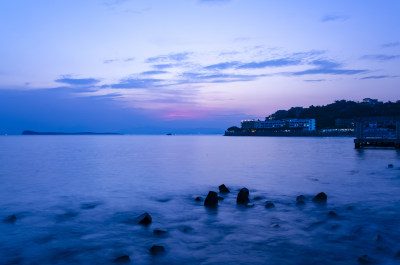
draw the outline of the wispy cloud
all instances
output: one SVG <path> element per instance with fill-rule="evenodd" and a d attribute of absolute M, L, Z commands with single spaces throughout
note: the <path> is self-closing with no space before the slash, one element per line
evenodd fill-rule
<path fill-rule="evenodd" d="M 400 55 L 392 55 L 378 54 L 374 54 L 372 55 L 365 55 L 361 57 L 362 59 L 378 61 L 387 61 L 395 59 L 400 58 Z"/>
<path fill-rule="evenodd" d="M 233 68 L 238 66 L 242 64 L 241 63 L 237 61 L 233 61 L 235 62 L 224 62 L 211 65 L 204 67 L 204 69 L 213 70 L 221 70 Z"/>
<path fill-rule="evenodd" d="M 168 73 L 167 71 L 155 70 L 153 71 L 146 71 L 141 73 L 141 75 L 155 75 Z"/>
<path fill-rule="evenodd" d="M 399 76 L 380 75 L 375 75 L 377 76 L 368 76 L 360 78 L 361 80 L 374 79 L 382 79 L 391 78 L 395 78 Z"/>
<path fill-rule="evenodd" d="M 197 73 L 191 72 L 187 72 L 182 74 L 183 80 L 182 78 L 181 83 L 222 83 L 239 82 L 243 82 L 252 81 L 259 77 L 263 76 L 265 75 L 250 75 L 240 74 L 242 75 L 236 74 L 221 74 L 223 73 L 211 74 Z"/>
<path fill-rule="evenodd" d="M 159 70 L 172 68 L 176 65 L 174 64 L 156 64 L 151 66 L 154 67 L 152 68 L 159 69 Z"/>
<path fill-rule="evenodd" d="M 343 69 L 341 68 L 341 64 L 333 61 L 325 60 L 315 60 L 311 62 L 311 64 L 317 66 L 314 68 L 302 71 L 292 72 L 288 74 L 297 76 L 304 75 L 325 74 L 338 75 L 353 75 L 361 73 L 367 72 L 367 70 L 355 69 Z"/>
<path fill-rule="evenodd" d="M 385 43 L 380 46 L 380 47 L 384 48 L 388 48 L 400 46 L 400 42 L 388 42 L 390 43 Z"/>
<path fill-rule="evenodd" d="M 306 80 L 303 81 L 307 82 L 322 82 L 326 80 L 324 79 L 310 79 Z"/>
<path fill-rule="evenodd" d="M 172 61 L 179 62 L 188 59 L 188 58 L 190 54 L 189 52 L 184 52 L 182 53 L 174 53 L 167 55 L 162 55 L 154 57 L 151 57 L 146 60 L 147 63 L 155 63 Z"/>
<path fill-rule="evenodd" d="M 257 69 L 269 67 L 279 67 L 288 66 L 299 65 L 301 62 L 301 60 L 286 58 L 282 58 L 280 59 L 270 60 L 258 62 L 255 62 L 245 63 L 237 67 L 237 69 Z"/>
<path fill-rule="evenodd" d="M 204 3 L 227 3 L 231 1 L 232 0 L 199 0 L 199 2 Z"/>
<path fill-rule="evenodd" d="M 74 85 L 78 86 L 83 85 L 94 85 L 100 82 L 100 80 L 93 78 L 84 78 L 78 79 L 80 78 L 74 78 L 64 77 L 59 79 L 53 80 L 56 82 L 65 84 L 70 85 Z"/>
<path fill-rule="evenodd" d="M 159 79 L 143 78 L 142 78 L 129 78 L 125 79 L 122 79 L 119 83 L 108 85 L 103 86 L 103 87 L 120 88 L 132 89 L 137 88 L 149 88 L 155 86 L 156 83 L 164 80 Z"/>
<path fill-rule="evenodd" d="M 348 19 L 349 17 L 345 15 L 331 14 L 323 16 L 320 20 L 321 22 L 325 22 L 340 21 L 344 21 Z"/>
<path fill-rule="evenodd" d="M 107 59 L 109 60 L 104 60 L 103 63 L 105 64 L 109 64 L 114 62 L 118 60 L 115 59 Z"/>

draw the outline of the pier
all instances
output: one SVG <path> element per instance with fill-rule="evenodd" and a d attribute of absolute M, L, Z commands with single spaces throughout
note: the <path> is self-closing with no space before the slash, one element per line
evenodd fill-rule
<path fill-rule="evenodd" d="M 354 139 L 355 148 L 358 149 L 368 147 L 388 147 L 398 149 L 400 149 L 400 117 L 389 118 L 379 117 L 374 118 L 367 118 L 360 120 L 356 122 L 356 139 Z"/>

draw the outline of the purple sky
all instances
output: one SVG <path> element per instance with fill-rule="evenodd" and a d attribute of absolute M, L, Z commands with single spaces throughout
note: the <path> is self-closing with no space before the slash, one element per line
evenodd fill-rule
<path fill-rule="evenodd" d="M 0 134 L 17 134 L 26 129 L 42 131 L 111 131 L 127 133 L 222 133 L 229 125 L 238 125 L 242 119 L 263 117 L 278 110 L 298 106 L 321 105 L 340 99 L 359 101 L 366 97 L 395 101 L 400 99 L 400 17 L 400 2 L 396 0 L 379 1 L 359 0 L 318 1 L 212 0 L 89 0 L 85 1 L 69 0 L 2 0 L 0 7 Z"/>

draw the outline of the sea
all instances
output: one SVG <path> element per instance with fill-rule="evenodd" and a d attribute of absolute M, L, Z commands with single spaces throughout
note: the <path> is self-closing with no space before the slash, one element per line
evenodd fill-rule
<path fill-rule="evenodd" d="M 113 264 L 127 262 L 134 264 L 381 264 L 400 264 L 400 152 L 393 149 L 354 149 L 353 139 L 346 137 L 319 138 L 305 137 L 228 137 L 217 135 L 152 135 L 62 135 L 58 136 L 0 136 L 0 264 Z M 206 198 L 209 191 L 217 191 L 220 184 L 225 184 L 231 193 L 221 194 L 216 208 L 205 207 L 203 202 L 195 201 L 196 197 Z M 236 200 L 239 190 L 245 187 L 249 190 L 250 204 L 237 206 Z M 138 217 L 147 212 L 153 219 L 150 225 L 138 225 Z M 313 203 L 312 198 L 321 191 L 327 195 L 326 203 Z M 300 195 L 306 196 L 305 205 L 296 205 L 296 199 Z M 151 246 L 162 246 L 165 251 L 151 252 Z M 265 207 L 267 202 L 273 203 L 274 207 Z M 153 230 L 161 230 L 165 232 L 155 234 Z"/>

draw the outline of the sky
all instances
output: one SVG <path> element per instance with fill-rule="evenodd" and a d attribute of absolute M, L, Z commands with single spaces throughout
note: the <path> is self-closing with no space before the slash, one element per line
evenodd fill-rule
<path fill-rule="evenodd" d="M 221 133 L 231 125 L 240 125 L 240 120 L 252 118 L 262 119 L 277 110 L 298 106 L 323 105 L 342 99 L 359 101 L 368 97 L 386 101 L 400 100 L 400 0 L 368 0 L 279 0 L 34 0 L 0 0 L 0 134 L 19 134 L 23 130 L 76 132 L 80 131 L 113 132 L 138 134 L 189 133 Z"/>

